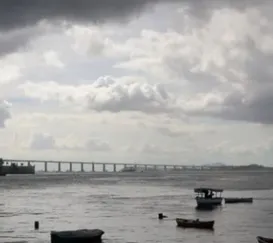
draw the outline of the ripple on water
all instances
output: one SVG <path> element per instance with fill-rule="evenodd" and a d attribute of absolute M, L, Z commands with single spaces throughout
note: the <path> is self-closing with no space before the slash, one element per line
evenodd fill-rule
<path fill-rule="evenodd" d="M 143 174 L 145 175 L 109 175 L 92 175 L 92 179 L 89 175 L 73 175 L 72 178 L 66 175 L 46 175 L 30 177 L 8 177 L 0 181 L 1 198 L 0 211 L 0 221 L 6 224 L 0 224 L 0 242 L 19 242 L 38 243 L 49 242 L 49 231 L 54 230 L 62 230 L 80 228 L 100 228 L 106 231 L 104 238 L 106 243 L 145 242 L 163 242 L 168 243 L 185 242 L 189 243 L 208 242 L 227 242 L 231 243 L 246 242 L 256 242 L 255 236 L 259 235 L 272 236 L 271 229 L 273 218 L 272 194 L 273 182 L 272 175 L 268 174 L 261 176 L 255 172 L 245 176 L 241 173 L 233 174 L 218 173 L 214 174 L 205 173 L 201 174 L 196 173 L 168 175 L 164 174 L 156 175 Z M 225 205 L 213 211 L 200 211 L 195 209 L 195 202 L 193 196 L 193 186 L 206 186 L 211 185 L 225 188 L 224 196 L 236 196 L 255 197 L 254 204 Z M 189 229 L 176 228 L 175 217 L 210 219 L 215 219 L 215 230 L 211 232 Z M 32 230 L 34 220 L 39 220 L 41 230 L 37 231 Z M 166 214 L 169 218 L 161 221 L 156 217 L 159 212 Z"/>

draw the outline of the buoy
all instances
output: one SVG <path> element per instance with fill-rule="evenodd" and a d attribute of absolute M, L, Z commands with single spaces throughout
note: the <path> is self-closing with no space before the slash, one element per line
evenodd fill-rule
<path fill-rule="evenodd" d="M 39 229 L 39 221 L 35 221 L 34 224 L 34 229 L 37 230 Z"/>
<path fill-rule="evenodd" d="M 159 213 L 158 215 L 158 219 L 162 220 L 163 218 L 167 218 L 167 216 L 165 215 L 162 214 L 164 213 Z"/>

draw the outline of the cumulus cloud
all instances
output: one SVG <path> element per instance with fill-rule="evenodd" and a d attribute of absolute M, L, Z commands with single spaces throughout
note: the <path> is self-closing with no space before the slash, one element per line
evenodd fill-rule
<path fill-rule="evenodd" d="M 89 85 L 74 86 L 70 85 L 60 85 L 55 82 L 36 83 L 30 82 L 21 85 L 20 87 L 24 92 L 26 96 L 46 101 L 54 100 L 57 101 L 73 103 L 84 107 L 91 110 L 100 111 L 118 112 L 125 111 L 140 111 L 148 113 L 152 113 L 171 112 L 175 104 L 175 99 L 165 91 L 164 87 L 160 85 L 153 85 L 146 83 L 135 82 L 129 79 L 128 81 L 115 79 L 108 76 L 98 78 L 96 81 Z"/>
<path fill-rule="evenodd" d="M 5 121 L 9 119 L 10 117 L 11 119 L 11 115 L 9 110 L 10 104 L 8 102 L 4 101 L 1 101 L 0 99 L 0 128 L 3 128 L 5 125 Z"/>

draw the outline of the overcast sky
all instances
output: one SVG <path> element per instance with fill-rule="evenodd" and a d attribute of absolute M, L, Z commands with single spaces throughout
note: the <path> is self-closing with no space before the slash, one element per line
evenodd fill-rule
<path fill-rule="evenodd" d="M 22 0 L 0 0 L 0 157 L 14 159 L 36 159 L 128 162 L 178 164 L 202 164 L 221 162 L 228 164 L 242 164 L 257 163 L 273 166 L 273 67 L 273 1 L 263 1 L 186 0 L 99 0 Z"/>

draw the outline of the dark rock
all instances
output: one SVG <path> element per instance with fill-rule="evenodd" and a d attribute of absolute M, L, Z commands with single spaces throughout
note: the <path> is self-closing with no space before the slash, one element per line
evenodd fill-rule
<path fill-rule="evenodd" d="M 105 232 L 99 229 L 90 229 L 92 230 L 86 229 L 79 229 L 81 230 L 67 231 L 51 231 L 51 243 L 94 243 L 101 242 L 101 238 L 104 233 Z"/>

